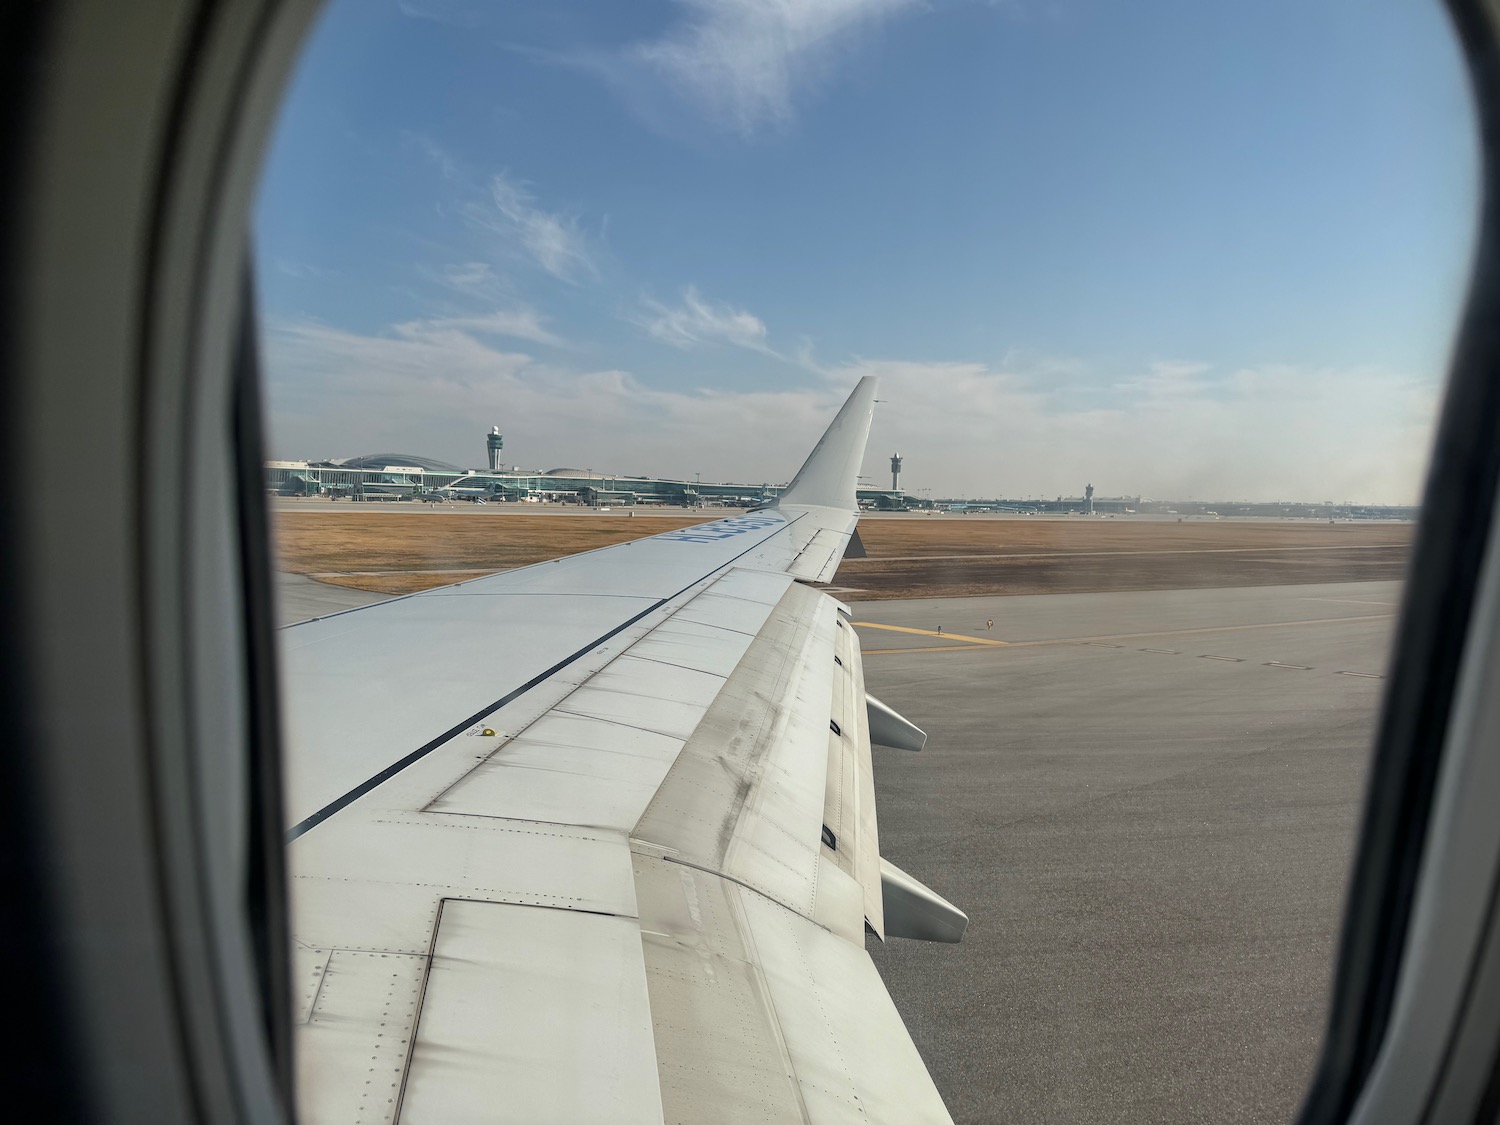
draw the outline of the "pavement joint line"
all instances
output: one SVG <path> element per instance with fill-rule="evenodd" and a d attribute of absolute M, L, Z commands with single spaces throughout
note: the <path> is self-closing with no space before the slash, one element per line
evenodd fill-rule
<path fill-rule="evenodd" d="M 1171 630 L 1025 641 L 997 641 L 868 622 L 852 622 L 856 626 L 973 642 L 958 646 L 930 646 L 917 648 L 864 650 L 862 655 L 883 655 L 914 652 L 971 651 L 982 646 L 1013 648 L 1078 644 L 1093 641 L 1127 640 L 1290 627 L 1393 619 L 1396 614 L 1382 614 L 1342 616 L 1338 617 Z M 1365 673 L 1349 673 L 1354 675 L 1369 676 Z"/>

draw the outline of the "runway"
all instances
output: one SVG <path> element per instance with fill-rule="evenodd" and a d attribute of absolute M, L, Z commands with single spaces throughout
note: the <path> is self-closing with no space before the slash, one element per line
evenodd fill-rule
<path fill-rule="evenodd" d="M 854 606 L 862 640 L 868 689 L 929 731 L 928 748 L 919 754 L 876 750 L 881 852 L 968 911 L 971 926 L 962 946 L 870 942 L 872 954 L 956 1120 L 963 1122 L 1266 1122 L 1290 1120 L 1310 1073 L 1321 1033 L 1344 882 L 1400 586 L 1383 583 L 878 602 Z"/>
<path fill-rule="evenodd" d="M 957 1122 L 1278 1122 L 1290 1120 L 1310 1073 L 1319 1041 L 1345 877 L 1400 585 L 1377 583 L 890 601 L 854 603 L 868 688 L 930 733 L 921 754 L 875 750 L 881 852 L 966 910 L 972 922 L 962 946 L 869 940 L 871 952 Z M 380 596 L 281 574 L 278 584 L 283 624 L 380 600 Z"/>

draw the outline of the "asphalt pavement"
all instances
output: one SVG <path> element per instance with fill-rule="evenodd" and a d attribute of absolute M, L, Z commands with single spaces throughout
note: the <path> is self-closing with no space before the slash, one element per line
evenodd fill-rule
<path fill-rule="evenodd" d="M 854 606 L 862 640 L 867 688 L 930 733 L 923 753 L 875 750 L 881 852 L 963 908 L 972 922 L 959 946 L 868 939 L 872 954 L 956 1120 L 963 1122 L 1273 1122 L 1290 1120 L 1311 1073 L 1321 1036 L 1342 900 L 1399 588 L 1389 583 L 877 602 Z"/>

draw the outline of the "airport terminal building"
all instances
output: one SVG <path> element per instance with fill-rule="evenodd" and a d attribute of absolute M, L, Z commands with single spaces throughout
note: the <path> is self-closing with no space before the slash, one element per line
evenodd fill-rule
<path fill-rule="evenodd" d="M 405 453 L 377 453 L 337 460 L 264 462 L 264 483 L 271 495 L 315 496 L 371 502 L 447 499 L 490 502 L 553 503 L 591 506 L 753 507 L 776 499 L 786 484 L 706 482 L 599 473 L 587 468 L 561 467 L 545 470 L 506 469 L 499 461 L 504 441 L 497 428 L 486 435 L 488 469 L 468 469 L 431 458 Z M 1416 508 L 1343 503 L 1163 501 L 1137 496 L 1095 496 L 1092 484 L 1079 495 L 1048 498 L 950 500 L 910 496 L 900 485 L 900 454 L 892 458 L 892 488 L 860 488 L 856 494 L 862 509 L 881 511 L 932 509 L 958 514 L 1068 515 L 1114 517 L 1140 514 L 1186 518 L 1414 519 Z"/>
<path fill-rule="evenodd" d="M 786 485 L 719 483 L 604 474 L 565 466 L 547 470 L 466 469 L 429 458 L 403 453 L 379 453 L 332 461 L 267 461 L 264 466 L 265 486 L 272 494 L 290 496 L 320 495 L 362 501 L 409 501 L 425 497 L 508 502 L 582 504 L 595 507 L 657 505 L 686 507 L 704 505 L 750 507 L 774 499 Z M 900 490 L 860 489 L 857 496 L 863 506 L 885 510 L 905 507 L 904 495 Z"/>

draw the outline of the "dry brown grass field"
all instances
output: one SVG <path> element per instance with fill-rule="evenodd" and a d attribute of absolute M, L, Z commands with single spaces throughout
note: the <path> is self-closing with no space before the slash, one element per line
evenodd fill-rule
<path fill-rule="evenodd" d="M 376 592 L 407 593 L 616 544 L 716 518 L 708 515 L 638 516 L 592 513 L 559 515 L 433 510 L 402 505 L 403 510 L 350 510 L 353 506 L 321 511 L 274 511 L 273 523 L 279 569 L 307 575 L 321 581 Z"/>
<path fill-rule="evenodd" d="M 926 519 L 866 519 L 859 529 L 869 558 L 845 560 L 834 581 L 862 600 L 900 598 L 1228 587 L 1396 579 L 1403 575 L 1413 530 L 1410 524 L 1269 521 L 1053 519 L 994 519 L 955 517 Z"/>
<path fill-rule="evenodd" d="M 833 584 L 848 596 L 865 599 L 1220 587 L 1391 579 L 1403 574 L 1413 528 L 1408 524 L 1072 519 L 1001 519 L 949 516 L 908 518 L 875 517 L 861 520 L 860 533 L 870 557 L 844 561 Z M 407 593 L 621 542 L 720 517 L 715 515 L 544 514 L 416 509 L 360 511 L 352 507 L 274 512 L 279 567 L 327 582 L 378 592 Z"/>

